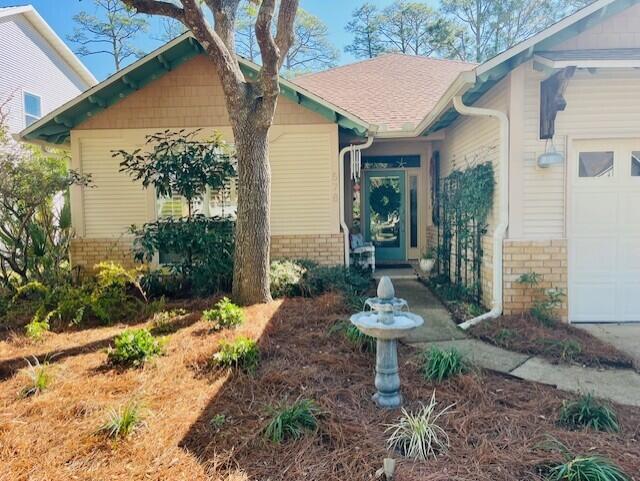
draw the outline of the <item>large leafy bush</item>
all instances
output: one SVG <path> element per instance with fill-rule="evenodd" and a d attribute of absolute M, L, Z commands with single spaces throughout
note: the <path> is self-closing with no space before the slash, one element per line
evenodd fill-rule
<path fill-rule="evenodd" d="M 310 260 L 281 260 L 272 262 L 271 269 L 271 288 L 273 297 L 298 296 L 313 297 L 329 291 L 341 292 L 350 306 L 357 309 L 362 307 L 363 297 L 371 285 L 371 278 L 368 272 L 353 268 L 348 268 L 341 266 L 322 266 Z"/>
<path fill-rule="evenodd" d="M 145 187 L 153 186 L 159 198 L 178 196 L 187 202 L 188 216 L 181 218 L 163 218 L 145 225 L 140 228 L 133 226 L 132 231 L 135 235 L 134 254 L 137 261 L 151 261 L 159 254 L 166 270 L 160 273 L 149 273 L 143 284 L 155 295 L 172 295 L 207 294 L 221 290 L 228 290 L 231 286 L 233 266 L 233 238 L 234 223 L 230 217 L 207 217 L 193 212 L 197 202 L 205 202 L 205 191 L 219 192 L 226 188 L 236 172 L 233 151 L 218 133 L 209 138 L 202 138 L 199 130 L 188 132 L 184 130 L 176 131 L 165 130 L 147 137 L 148 151 L 138 149 L 132 152 L 114 151 L 113 156 L 121 158 L 121 170 L 130 174 L 134 180 L 140 180 Z"/>
<path fill-rule="evenodd" d="M 151 294 L 175 296 L 194 294 L 204 295 L 223 290 L 228 290 L 231 286 L 233 267 L 234 243 L 234 222 L 228 218 L 214 217 L 210 218 L 202 215 L 176 219 L 169 218 L 146 224 L 140 229 L 132 230 L 136 236 L 134 243 L 134 258 L 140 262 L 150 262 L 159 251 L 171 259 L 165 263 L 165 272 L 152 272 L 143 279 L 144 285 Z"/>

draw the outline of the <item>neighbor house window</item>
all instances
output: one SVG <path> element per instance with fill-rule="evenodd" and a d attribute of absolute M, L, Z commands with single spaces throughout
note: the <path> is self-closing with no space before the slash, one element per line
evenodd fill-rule
<path fill-rule="evenodd" d="M 27 126 L 31 125 L 34 122 L 41 118 L 42 112 L 41 97 L 30 93 L 24 92 L 24 102 L 25 124 Z"/>

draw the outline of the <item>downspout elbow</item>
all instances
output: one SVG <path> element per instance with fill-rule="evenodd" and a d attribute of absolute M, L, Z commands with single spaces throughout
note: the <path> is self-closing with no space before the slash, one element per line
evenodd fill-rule
<path fill-rule="evenodd" d="M 495 118 L 500 124 L 499 171 L 498 185 L 499 199 L 499 219 L 493 233 L 493 297 L 491 310 L 484 314 L 464 322 L 458 326 L 464 330 L 485 320 L 499 317 L 503 311 L 503 244 L 506 237 L 509 221 L 509 119 L 505 112 L 493 109 L 473 107 L 465 105 L 461 96 L 454 96 L 453 105 L 457 112 L 464 115 Z"/>

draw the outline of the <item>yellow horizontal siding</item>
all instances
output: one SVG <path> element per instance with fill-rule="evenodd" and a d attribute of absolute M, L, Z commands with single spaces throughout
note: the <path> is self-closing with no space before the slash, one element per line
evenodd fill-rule
<path fill-rule="evenodd" d="M 275 126 L 271 129 L 270 159 L 272 170 L 272 235 L 321 234 L 334 234 L 339 232 L 338 191 L 338 130 L 335 124 L 319 125 Z M 154 194 L 143 189 L 140 183 L 134 183 L 127 174 L 119 172 L 119 159 L 112 157 L 111 151 L 117 149 L 131 151 L 145 144 L 145 135 L 152 134 L 155 130 L 141 129 L 109 130 L 100 129 L 74 131 L 72 137 L 73 166 L 92 176 L 94 188 L 84 188 L 79 196 L 76 189 L 72 195 L 72 206 L 76 228 L 81 237 L 92 238 L 116 238 L 126 234 L 128 227 L 132 224 L 140 225 L 155 218 Z M 227 127 L 216 128 L 232 143 L 231 130 Z M 205 128 L 202 135 L 212 132 L 214 128 Z"/>
<path fill-rule="evenodd" d="M 84 221 L 85 236 L 91 238 L 116 238 L 124 235 L 131 224 L 143 224 L 148 218 L 146 194 L 140 183 L 134 183 L 127 174 L 119 172 L 119 160 L 112 157 L 111 150 L 120 148 L 131 150 L 136 149 L 137 145 L 125 144 L 123 137 L 115 137 L 107 136 L 103 138 L 93 138 L 81 140 L 79 149 L 82 161 L 82 173 L 91 175 L 92 181 L 92 187 L 84 189 L 83 195 L 84 207 Z"/>
<path fill-rule="evenodd" d="M 558 113 L 556 121 L 556 135 L 554 141 L 556 149 L 566 154 L 569 140 L 573 138 L 598 138 L 631 135 L 640 131 L 640 73 L 636 70 L 608 70 L 600 69 L 594 74 L 579 69 L 569 82 L 565 95 L 567 106 L 565 111 Z M 541 170 L 537 165 L 537 157 L 545 151 L 545 142 L 539 139 L 540 81 L 546 78 L 544 74 L 536 71 L 528 64 L 525 74 L 523 133 L 523 152 L 522 195 L 518 197 L 522 210 L 522 238 L 564 238 L 566 234 L 566 163 Z"/>

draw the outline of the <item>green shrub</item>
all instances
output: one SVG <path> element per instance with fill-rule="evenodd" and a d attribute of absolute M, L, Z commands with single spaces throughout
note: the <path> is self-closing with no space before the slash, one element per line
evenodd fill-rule
<path fill-rule="evenodd" d="M 606 405 L 599 402 L 590 394 L 586 394 L 573 401 L 564 402 L 560 414 L 559 423 L 572 429 L 588 428 L 600 431 L 615 432 L 619 432 L 619 424 L 615 412 Z"/>
<path fill-rule="evenodd" d="M 216 414 L 210 419 L 209 424 L 213 429 L 217 431 L 221 429 L 224 425 L 226 422 L 226 416 L 223 414 Z"/>
<path fill-rule="evenodd" d="M 222 367 L 226 367 L 238 369 L 248 372 L 253 372 L 257 369 L 260 359 L 260 351 L 256 341 L 245 337 L 239 337 L 230 342 L 225 341 L 221 342 L 219 348 L 218 352 L 214 354 L 213 360 L 213 364 Z"/>
<path fill-rule="evenodd" d="M 144 424 L 142 410 L 141 406 L 135 402 L 129 402 L 119 408 L 114 408 L 110 410 L 105 421 L 100 430 L 108 436 L 112 438 L 124 438 L 128 436 Z"/>
<path fill-rule="evenodd" d="M 231 286 L 233 267 L 234 239 L 234 222 L 231 218 L 196 216 L 188 218 L 166 218 L 144 225 L 141 229 L 133 228 L 134 239 L 134 257 L 138 262 L 151 261 L 158 252 L 165 267 L 165 274 L 160 275 L 147 274 L 141 285 L 152 289 L 153 294 L 172 295 L 208 295 L 221 291 L 228 291 Z M 171 285 L 165 288 L 159 283 L 163 278 Z"/>
<path fill-rule="evenodd" d="M 330 334 L 337 333 L 345 337 L 350 344 L 363 352 L 375 352 L 377 342 L 375 338 L 365 335 L 350 322 L 348 321 L 339 321 L 332 325 L 329 331 Z"/>
<path fill-rule="evenodd" d="M 565 340 L 546 339 L 539 341 L 544 346 L 545 350 L 551 354 L 557 354 L 563 361 L 573 361 L 582 353 L 582 344 L 576 340 L 570 339 Z"/>
<path fill-rule="evenodd" d="M 437 404 L 434 391 L 428 405 L 423 406 L 421 410 L 414 414 L 402 408 L 402 416 L 397 423 L 388 425 L 386 432 L 392 432 L 387 443 L 389 450 L 396 450 L 406 457 L 418 460 L 426 460 L 430 457 L 435 458 L 438 454 L 447 450 L 449 446 L 449 438 L 446 432 L 438 423 L 439 419 L 451 409 L 453 405 L 448 406 L 436 413 Z"/>
<path fill-rule="evenodd" d="M 264 436 L 271 441 L 276 443 L 280 443 L 289 439 L 298 439 L 303 436 L 306 431 L 313 431 L 317 429 L 318 423 L 317 417 L 320 412 L 313 400 L 301 399 L 290 405 L 281 406 L 276 408 L 272 408 L 272 417 L 264 429 Z"/>
<path fill-rule="evenodd" d="M 33 340 L 40 340 L 50 330 L 50 326 L 48 317 L 44 319 L 40 320 L 37 314 L 25 327 L 26 336 Z"/>
<path fill-rule="evenodd" d="M 153 315 L 152 323 L 154 332 L 160 333 L 162 334 L 171 332 L 174 330 L 173 321 L 177 318 L 186 315 L 187 311 L 183 309 L 174 309 L 168 311 L 164 310 L 157 312 Z"/>
<path fill-rule="evenodd" d="M 39 281 L 31 281 L 19 287 L 18 287 L 13 297 L 12 302 L 15 303 L 20 301 L 24 301 L 43 300 L 49 293 L 49 289 Z"/>
<path fill-rule="evenodd" d="M 273 298 L 292 297 L 301 295 L 300 285 L 304 275 L 308 270 L 300 264 L 302 263 L 291 260 L 278 260 L 272 262 L 270 268 L 270 283 L 271 293 Z"/>
<path fill-rule="evenodd" d="M 108 362 L 114 365 L 135 366 L 139 366 L 143 364 L 153 357 L 160 355 L 164 352 L 164 348 L 162 340 L 156 338 L 146 329 L 127 329 L 115 338 L 114 343 L 114 347 L 108 350 Z"/>
<path fill-rule="evenodd" d="M 243 309 L 233 303 L 226 297 L 217 302 L 214 308 L 203 312 L 202 319 L 211 323 L 214 330 L 220 330 L 226 328 L 231 328 L 239 326 L 244 322 L 245 318 Z"/>
<path fill-rule="evenodd" d="M 371 284 L 371 277 L 368 271 L 340 266 L 321 266 L 311 260 L 287 260 L 285 261 L 275 261 L 271 266 L 272 295 L 276 297 L 289 296 L 297 296 L 314 297 L 330 291 L 338 292 L 343 294 L 348 305 L 354 309 L 362 309 L 364 297 Z"/>
<path fill-rule="evenodd" d="M 605 459 L 597 456 L 579 456 L 568 460 L 564 463 L 551 468 L 548 478 L 547 476 L 548 481 L 631 481 L 629 477 L 617 466 Z"/>
<path fill-rule="evenodd" d="M 35 356 L 33 358 L 33 365 L 28 359 L 27 362 L 28 366 L 23 372 L 28 381 L 21 391 L 21 396 L 26 397 L 33 396 L 41 393 L 48 389 L 53 379 L 50 366 L 47 362 L 41 364 Z"/>
<path fill-rule="evenodd" d="M 533 318 L 540 322 L 543 326 L 552 327 L 556 323 L 559 316 L 558 310 L 562 304 L 564 293 L 558 289 L 543 289 L 537 287 L 542 277 L 537 272 L 528 272 L 519 277 L 516 282 L 525 286 L 531 291 L 534 298 L 530 312 Z"/>
<path fill-rule="evenodd" d="M 425 378 L 431 381 L 440 382 L 444 380 L 458 375 L 467 371 L 468 369 L 467 363 L 462 355 L 456 349 L 442 350 L 436 347 L 432 347 L 424 356 L 423 371 Z"/>

